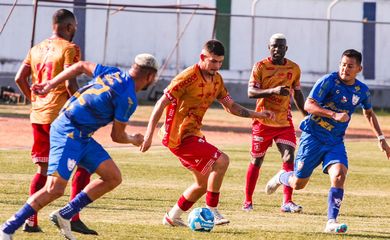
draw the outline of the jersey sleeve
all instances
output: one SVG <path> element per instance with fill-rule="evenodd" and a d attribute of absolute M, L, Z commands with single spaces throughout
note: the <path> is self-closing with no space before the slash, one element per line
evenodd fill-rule
<path fill-rule="evenodd" d="M 31 49 L 30 49 L 26 57 L 23 62 L 24 64 L 31 67 Z"/>
<path fill-rule="evenodd" d="M 300 82 L 301 76 L 301 71 L 298 65 L 296 65 L 294 69 L 294 78 L 292 84 L 292 88 L 295 90 L 301 90 L 301 86 Z"/>
<path fill-rule="evenodd" d="M 73 44 L 71 46 L 66 48 L 64 51 L 64 68 L 68 67 L 79 61 L 80 61 L 81 57 L 80 50 L 78 46 Z"/>
<path fill-rule="evenodd" d="M 366 97 L 361 103 L 362 108 L 366 110 L 370 109 L 372 108 L 371 99 L 371 95 L 369 90 L 367 88 L 366 94 L 365 92 Z"/>
<path fill-rule="evenodd" d="M 323 101 L 332 88 L 333 86 L 333 85 L 329 78 L 328 78 L 325 77 L 318 80 L 313 87 L 308 97 L 314 100 L 319 103 L 323 102 Z"/>
<path fill-rule="evenodd" d="M 261 87 L 262 70 L 261 63 L 256 63 L 253 67 L 251 73 L 248 85 L 249 88 L 256 88 L 260 89 Z"/>
<path fill-rule="evenodd" d="M 120 122 L 128 122 L 129 119 L 131 115 L 135 112 L 137 105 L 137 104 L 131 97 L 127 96 L 127 97 L 119 95 L 120 96 L 115 97 L 113 102 L 114 106 L 114 119 Z"/>
<path fill-rule="evenodd" d="M 218 93 L 216 98 L 219 102 L 223 103 L 224 102 L 226 103 L 232 101 L 232 99 L 226 88 L 222 79 L 222 77 L 220 77 L 220 82 L 221 82 L 219 90 L 219 93 Z"/>

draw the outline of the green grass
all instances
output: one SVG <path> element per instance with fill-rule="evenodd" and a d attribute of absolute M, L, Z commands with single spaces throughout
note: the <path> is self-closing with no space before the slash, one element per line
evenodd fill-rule
<path fill-rule="evenodd" d="M 295 201 L 304 206 L 304 214 L 283 214 L 279 212 L 282 195 L 281 190 L 270 196 L 265 195 L 262 191 L 267 180 L 279 169 L 281 162 L 275 148 L 270 149 L 263 166 L 254 199 L 255 203 L 255 211 L 248 213 L 241 211 L 245 175 L 249 157 L 249 144 L 233 145 L 218 145 L 232 160 L 222 188 L 220 209 L 232 222 L 227 226 L 218 226 L 210 233 L 195 233 L 186 228 L 167 228 L 161 224 L 162 217 L 167 209 L 174 204 L 185 188 L 191 184 L 193 178 L 188 171 L 181 167 L 178 160 L 163 147 L 154 147 L 148 153 L 142 154 L 135 148 L 108 149 L 110 153 L 122 171 L 123 183 L 116 189 L 82 211 L 82 219 L 90 226 L 99 232 L 99 237 L 75 234 L 80 239 L 241 239 L 360 239 L 390 239 L 390 186 L 389 182 L 390 170 L 390 163 L 378 149 L 374 142 L 369 142 L 348 142 L 347 147 L 349 153 L 350 169 L 347 180 L 345 197 L 341 210 L 340 220 L 348 224 L 348 234 L 340 236 L 322 233 L 326 221 L 327 201 L 327 193 L 329 189 L 329 178 L 317 169 L 306 189 L 297 191 L 294 197 Z M 35 169 L 31 163 L 28 150 L 0 150 L 0 221 L 3 222 L 22 206 L 27 197 L 29 181 Z M 18 230 L 15 235 L 15 239 L 61 239 L 56 230 L 48 221 L 48 214 L 53 210 L 65 204 L 69 196 L 69 192 L 64 196 L 40 211 L 40 224 L 45 234 L 28 234 Z M 194 206 L 204 206 L 203 198 Z"/>

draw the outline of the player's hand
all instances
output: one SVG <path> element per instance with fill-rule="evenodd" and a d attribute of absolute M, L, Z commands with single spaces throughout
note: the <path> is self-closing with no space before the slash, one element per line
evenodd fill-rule
<path fill-rule="evenodd" d="M 344 112 L 338 113 L 335 112 L 333 116 L 331 117 L 335 120 L 339 122 L 345 122 L 349 121 L 350 118 L 348 114 Z"/>
<path fill-rule="evenodd" d="M 387 143 L 385 139 L 381 140 L 380 139 L 378 143 L 380 150 L 381 148 L 381 151 L 386 153 L 387 158 L 390 160 L 390 148 Z"/>
<path fill-rule="evenodd" d="M 267 118 L 273 120 L 275 120 L 275 113 L 272 111 L 266 110 L 264 110 L 258 113 L 262 114 L 260 115 L 262 116 L 258 118 Z"/>
<path fill-rule="evenodd" d="M 142 144 L 144 140 L 144 136 L 142 134 L 138 133 L 136 134 L 134 134 L 130 136 L 132 139 L 132 144 L 136 146 L 141 146 L 141 144 Z"/>
<path fill-rule="evenodd" d="M 290 95 L 290 88 L 287 86 L 279 86 L 274 88 L 274 93 L 278 95 L 286 96 Z"/>
<path fill-rule="evenodd" d="M 50 83 L 47 81 L 42 83 L 32 84 L 31 89 L 32 92 L 37 95 L 44 95 L 48 93 L 52 87 Z"/>
<path fill-rule="evenodd" d="M 140 145 L 140 150 L 141 152 L 145 152 L 150 148 L 152 143 L 152 139 L 151 137 L 149 138 L 145 137 L 143 142 L 141 146 Z"/>

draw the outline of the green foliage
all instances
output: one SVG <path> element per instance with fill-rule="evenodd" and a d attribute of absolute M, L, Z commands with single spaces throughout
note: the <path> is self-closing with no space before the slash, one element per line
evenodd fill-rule
<path fill-rule="evenodd" d="M 390 239 L 390 231 L 390 163 L 378 149 L 374 142 L 348 142 L 347 147 L 349 154 L 350 169 L 346 186 L 346 193 L 341 210 L 340 221 L 347 223 L 349 227 L 348 234 L 341 236 L 322 233 L 326 221 L 327 203 L 327 195 L 329 188 L 329 178 L 318 169 L 314 173 L 307 188 L 296 192 L 293 200 L 304 206 L 304 214 L 285 214 L 278 211 L 282 200 L 282 188 L 273 195 L 267 196 L 263 191 L 266 181 L 275 174 L 281 165 L 280 157 L 275 148 L 271 148 L 264 162 L 254 198 L 255 210 L 248 213 L 240 210 L 244 195 L 245 174 L 249 159 L 249 145 L 225 145 L 219 147 L 230 156 L 231 163 L 222 188 L 220 209 L 232 222 L 227 226 L 218 226 L 210 233 L 193 232 L 186 228 L 169 228 L 161 224 L 162 216 L 176 201 L 185 188 L 193 182 L 192 177 L 188 171 L 181 167 L 179 161 L 163 147 L 154 147 L 146 154 L 140 154 L 136 148 L 126 148 L 108 149 L 111 155 L 122 171 L 123 182 L 117 189 L 98 200 L 82 211 L 82 218 L 88 225 L 99 232 L 99 236 L 86 236 L 75 234 L 79 239 L 251 239 L 297 239 L 301 240 L 324 239 Z M 36 169 L 31 162 L 28 150 L 0 150 L 0 222 L 6 221 L 23 204 L 27 197 L 29 182 Z M 56 230 L 49 222 L 48 214 L 53 210 L 65 204 L 69 197 L 69 188 L 64 196 L 40 211 L 40 224 L 45 233 L 41 234 L 28 234 L 18 230 L 15 235 L 15 239 L 61 239 Z M 203 197 L 195 206 L 205 206 Z"/>

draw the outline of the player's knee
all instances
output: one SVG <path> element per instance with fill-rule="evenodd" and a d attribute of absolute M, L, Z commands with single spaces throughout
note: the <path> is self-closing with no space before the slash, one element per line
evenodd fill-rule
<path fill-rule="evenodd" d="M 65 191 L 65 188 L 58 186 L 54 186 L 50 187 L 47 187 L 46 192 L 47 190 L 47 192 L 53 200 L 54 199 L 55 199 L 63 196 Z"/>
<path fill-rule="evenodd" d="M 228 155 L 227 155 L 224 153 L 222 153 L 220 157 L 217 159 L 216 164 L 217 162 L 217 167 L 218 169 L 226 171 L 229 165 L 230 160 L 229 159 Z"/>
<path fill-rule="evenodd" d="M 120 185 L 122 182 L 122 176 L 120 172 L 117 173 L 112 175 L 112 176 L 109 180 L 108 182 L 111 190 L 112 189 L 113 189 Z"/>

